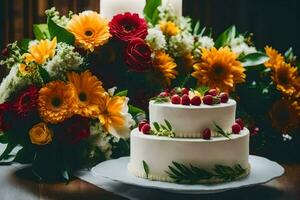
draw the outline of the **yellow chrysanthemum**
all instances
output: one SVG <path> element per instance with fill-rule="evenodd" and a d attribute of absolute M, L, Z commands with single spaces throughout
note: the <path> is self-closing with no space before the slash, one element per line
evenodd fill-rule
<path fill-rule="evenodd" d="M 265 50 L 266 54 L 271 58 L 266 62 L 264 63 L 266 67 L 268 67 L 273 69 L 280 65 L 281 63 L 285 61 L 285 60 L 282 54 L 281 54 L 276 50 L 271 47 L 267 46 L 266 45 Z"/>
<path fill-rule="evenodd" d="M 25 64 L 21 63 L 20 65 L 19 63 L 19 72 L 24 76 L 30 74 L 30 70 L 31 71 L 29 66 Z"/>
<path fill-rule="evenodd" d="M 300 114 L 299 116 L 300 110 L 300 106 L 298 102 L 287 99 L 281 99 L 274 103 L 274 105 L 273 105 L 270 113 L 270 117 L 272 121 L 272 126 L 280 132 L 284 134 L 288 134 L 298 129 L 300 124 Z"/>
<path fill-rule="evenodd" d="M 78 74 L 74 72 L 68 73 L 68 79 L 73 85 L 75 89 L 76 93 L 75 97 L 76 99 L 76 104 L 75 113 L 85 117 L 97 117 L 99 110 L 100 99 L 102 98 L 105 92 L 104 88 L 102 86 L 102 82 L 98 80 L 98 78 L 97 77 L 92 75 L 90 71 L 85 71 L 84 73 Z"/>
<path fill-rule="evenodd" d="M 22 56 L 25 58 L 25 62 L 27 63 L 31 62 L 35 62 L 39 64 L 44 64 L 47 60 L 47 59 L 51 58 L 55 55 L 57 43 L 56 36 L 52 41 L 48 40 L 42 40 L 38 42 L 38 43 L 31 46 L 30 45 L 29 52 L 30 53 L 26 53 Z"/>
<path fill-rule="evenodd" d="M 174 22 L 170 21 L 161 21 L 159 24 L 161 30 L 164 34 L 164 35 L 168 36 L 168 37 L 177 35 L 180 31 L 180 30 L 176 25 Z"/>
<path fill-rule="evenodd" d="M 100 112 L 99 119 L 105 130 L 106 131 L 113 135 L 117 137 L 128 137 L 130 130 L 130 125 L 131 127 L 133 121 L 131 116 L 128 112 L 128 100 L 126 97 L 122 97 L 116 96 L 110 97 L 107 93 L 101 100 L 100 108 Z"/>
<path fill-rule="evenodd" d="M 92 52 L 93 52 L 96 47 L 104 45 L 108 40 L 111 36 L 109 31 L 108 20 L 105 19 L 100 16 L 97 12 L 91 11 L 85 11 L 77 15 L 73 15 L 72 19 L 70 21 L 67 26 L 68 31 L 69 31 L 75 35 L 76 43 L 76 45 Z"/>
<path fill-rule="evenodd" d="M 75 92 L 73 87 L 71 84 L 67 84 L 61 81 L 55 81 L 47 84 L 47 85 L 40 89 L 39 94 L 38 103 L 38 107 L 40 115 L 45 122 L 51 123 L 55 124 L 61 122 L 70 117 L 73 115 L 74 99 Z"/>
<path fill-rule="evenodd" d="M 222 91 L 226 92 L 230 92 L 234 90 L 237 83 L 241 83 L 245 81 L 246 76 L 244 72 L 245 70 L 240 61 L 237 60 L 237 55 L 231 51 L 227 46 L 218 50 L 216 48 L 208 49 L 202 49 L 202 54 L 200 62 L 195 64 L 194 67 L 195 72 L 192 73 L 192 76 L 198 80 L 198 84 L 202 85 L 206 85 L 212 88 L 218 88 Z"/>
<path fill-rule="evenodd" d="M 155 58 L 154 56 L 153 63 L 154 69 L 160 73 L 163 79 L 164 83 L 168 86 L 171 84 L 171 80 L 176 78 L 176 77 L 178 73 L 175 68 L 177 67 L 177 65 L 172 57 L 171 57 L 166 53 L 162 51 L 159 51 L 155 53 Z"/>
<path fill-rule="evenodd" d="M 298 72 L 296 67 L 293 67 L 289 64 L 283 62 L 275 68 L 272 75 L 273 82 L 275 83 L 277 89 L 283 93 L 283 94 L 291 96 L 295 91 L 296 93 L 296 89 L 294 85 L 296 81 L 298 76 Z"/>

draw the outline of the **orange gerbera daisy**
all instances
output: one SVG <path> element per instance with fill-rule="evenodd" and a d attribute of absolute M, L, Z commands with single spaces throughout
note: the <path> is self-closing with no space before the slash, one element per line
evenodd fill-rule
<path fill-rule="evenodd" d="M 133 123 L 132 117 L 131 116 L 128 112 L 128 100 L 126 97 L 122 97 L 116 96 L 110 97 L 107 93 L 102 99 L 101 97 L 100 112 L 99 119 L 105 130 L 111 134 L 117 137 L 121 137 L 123 138 L 128 137 L 130 130 L 130 128 Z"/>
<path fill-rule="evenodd" d="M 98 80 L 98 78 L 97 77 L 92 75 L 90 71 L 85 71 L 84 73 L 78 74 L 74 72 L 68 73 L 68 80 L 71 82 L 75 89 L 76 93 L 75 97 L 76 101 L 75 113 L 85 117 L 97 117 L 99 110 L 100 100 L 104 94 L 105 92 L 104 88 L 102 86 L 102 82 Z"/>
<path fill-rule="evenodd" d="M 25 53 L 23 56 L 25 59 L 26 63 L 33 62 L 35 62 L 39 64 L 44 64 L 47 60 L 47 59 L 51 58 L 55 55 L 57 43 L 56 36 L 52 41 L 46 40 L 42 40 L 40 41 L 36 44 L 30 46 L 28 52 L 29 50 L 29 53 Z"/>
<path fill-rule="evenodd" d="M 272 68 L 276 68 L 278 66 L 283 62 L 285 61 L 285 60 L 282 54 L 281 54 L 276 50 L 271 47 L 267 46 L 266 45 L 265 50 L 266 54 L 271 58 L 266 62 L 264 63 L 266 67 Z"/>
<path fill-rule="evenodd" d="M 170 21 L 161 21 L 159 24 L 161 30 L 164 34 L 165 35 L 169 37 L 177 35 L 180 31 L 180 30 L 176 25 L 174 22 Z"/>
<path fill-rule="evenodd" d="M 194 67 L 195 72 L 192 73 L 192 76 L 198 80 L 198 85 L 206 85 L 212 88 L 218 88 L 222 91 L 226 92 L 230 92 L 234 90 L 237 83 L 241 83 L 245 81 L 245 70 L 240 61 L 237 60 L 237 55 L 231 51 L 227 46 L 218 50 L 216 48 L 208 49 L 202 49 L 202 54 L 200 62 L 195 64 Z"/>
<path fill-rule="evenodd" d="M 300 106 L 298 102 L 287 99 L 281 99 L 274 103 L 272 107 L 270 114 L 270 119 L 271 117 L 273 127 L 283 134 L 288 134 L 298 129 L 300 124 L 300 114 L 299 116 L 300 110 Z"/>
<path fill-rule="evenodd" d="M 75 104 L 74 101 L 74 96 L 75 92 L 73 87 L 71 84 L 67 84 L 61 81 L 55 81 L 47 84 L 47 85 L 40 89 L 39 94 L 38 103 L 38 107 L 40 115 L 45 122 L 51 123 L 55 124 L 61 122 L 70 117 L 73 115 L 73 108 Z"/>
<path fill-rule="evenodd" d="M 153 65 L 155 69 L 155 70 L 159 72 L 163 79 L 165 84 L 168 86 L 171 84 L 171 80 L 176 78 L 176 77 L 178 73 L 175 68 L 177 67 L 177 65 L 172 57 L 171 57 L 166 53 L 162 51 L 159 51 L 155 53 L 155 56 L 153 60 Z"/>
<path fill-rule="evenodd" d="M 73 15 L 72 19 L 70 21 L 67 26 L 67 28 L 70 32 L 74 34 L 76 39 L 76 43 L 78 46 L 90 51 L 93 52 L 96 47 L 104 45 L 108 40 L 111 36 L 109 31 L 108 20 L 105 19 L 100 16 L 97 12 L 91 11 L 85 11 L 77 15 Z"/>
<path fill-rule="evenodd" d="M 295 85 L 298 75 L 298 73 L 297 68 L 291 66 L 291 65 L 284 62 L 281 62 L 274 70 L 272 76 L 273 81 L 275 84 L 277 89 L 283 93 L 284 94 L 289 96 L 295 93 L 296 91 Z"/>

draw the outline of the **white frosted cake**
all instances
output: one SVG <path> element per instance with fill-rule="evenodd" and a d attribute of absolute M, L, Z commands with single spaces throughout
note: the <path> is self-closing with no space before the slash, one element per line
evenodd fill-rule
<path fill-rule="evenodd" d="M 186 92 L 186 88 L 183 92 L 171 93 L 164 92 L 149 102 L 149 108 L 150 122 L 144 121 L 140 123 L 139 128 L 133 130 L 131 134 L 131 149 L 130 162 L 127 167 L 130 173 L 138 177 L 152 180 L 161 181 L 194 184 L 205 184 L 232 181 L 247 176 L 250 171 L 250 166 L 248 161 L 249 153 L 249 131 L 245 128 L 242 119 L 235 120 L 236 102 L 228 97 L 224 92 L 220 94 L 213 90 L 206 93 L 206 95 L 201 95 L 195 91 Z"/>

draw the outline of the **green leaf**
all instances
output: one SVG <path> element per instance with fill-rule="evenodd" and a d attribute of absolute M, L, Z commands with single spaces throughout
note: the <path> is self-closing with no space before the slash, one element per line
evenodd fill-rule
<path fill-rule="evenodd" d="M 291 56 L 293 57 L 294 56 L 293 52 L 293 48 L 291 46 L 284 54 L 285 57 L 288 58 Z"/>
<path fill-rule="evenodd" d="M 128 94 L 128 90 L 123 90 L 125 91 L 121 91 L 114 95 L 115 96 L 125 97 L 124 96 L 126 97 Z"/>
<path fill-rule="evenodd" d="M 34 151 L 29 149 L 25 147 L 24 147 L 20 150 L 19 150 L 15 157 L 13 161 L 16 162 L 23 164 L 30 164 L 32 162 L 34 154 Z"/>
<path fill-rule="evenodd" d="M 197 22 L 195 26 L 193 31 L 193 35 L 197 35 L 199 33 L 200 27 L 200 21 L 197 21 Z"/>
<path fill-rule="evenodd" d="M 162 4 L 162 1 L 160 0 L 148 0 L 146 3 L 146 5 L 144 9 L 144 15 L 146 20 L 154 25 L 158 22 L 159 17 L 158 16 L 159 13 L 157 8 Z"/>
<path fill-rule="evenodd" d="M 0 143 L 5 144 L 9 143 L 9 139 L 8 134 L 2 132 L 1 134 L 0 132 Z"/>
<path fill-rule="evenodd" d="M 149 167 L 147 163 L 143 160 L 143 167 L 147 178 L 148 178 L 149 172 Z"/>
<path fill-rule="evenodd" d="M 165 120 L 164 119 L 165 123 L 170 131 L 172 130 L 172 127 L 169 121 L 167 120 Z"/>
<path fill-rule="evenodd" d="M 26 38 L 28 39 L 24 39 L 18 42 L 18 45 L 22 50 L 27 52 L 28 51 L 28 47 L 30 42 L 31 41 L 33 40 Z"/>
<path fill-rule="evenodd" d="M 70 45 L 74 45 L 75 39 L 74 35 L 62 27 L 56 24 L 49 16 L 47 21 L 49 32 L 52 40 L 55 36 L 56 37 L 58 42 L 62 42 L 66 43 Z"/>
<path fill-rule="evenodd" d="M 203 97 L 205 94 L 209 89 L 209 87 L 207 86 L 200 86 L 196 88 L 196 92 L 197 90 Z"/>
<path fill-rule="evenodd" d="M 261 52 L 257 52 L 255 53 L 250 54 L 243 56 L 245 57 L 240 58 L 240 62 L 241 61 L 243 66 L 245 67 L 261 65 L 262 64 L 269 60 L 269 57 L 265 54 Z"/>
<path fill-rule="evenodd" d="M 216 48 L 220 48 L 220 47 L 228 45 L 232 39 L 234 39 L 237 34 L 237 31 L 235 25 L 233 25 L 231 26 L 220 35 L 217 39 L 215 45 Z"/>
<path fill-rule="evenodd" d="M 225 138 L 232 139 L 228 136 L 231 134 L 225 132 L 223 129 L 214 122 L 213 122 L 215 127 L 215 131 L 224 137 L 227 137 Z"/>
<path fill-rule="evenodd" d="M 33 32 L 35 36 L 36 39 L 39 40 L 46 39 L 50 39 L 50 34 L 48 29 L 48 25 L 46 24 L 34 24 L 33 27 Z"/>
<path fill-rule="evenodd" d="M 8 143 L 7 146 L 4 151 L 0 157 L 0 161 L 3 160 L 7 159 L 9 156 L 9 155 L 12 151 L 17 145 L 13 143 Z"/>
<path fill-rule="evenodd" d="M 139 114 L 146 114 L 144 113 L 146 112 L 141 109 L 132 105 L 129 105 L 129 111 L 128 111 L 131 115 L 135 116 Z"/>
<path fill-rule="evenodd" d="M 39 72 L 40 75 L 43 80 L 44 83 L 46 83 L 50 82 L 51 79 L 49 74 L 43 67 L 39 66 L 38 68 Z"/>
<path fill-rule="evenodd" d="M 154 122 L 153 125 L 157 132 L 158 131 L 160 130 L 160 125 L 156 122 Z"/>

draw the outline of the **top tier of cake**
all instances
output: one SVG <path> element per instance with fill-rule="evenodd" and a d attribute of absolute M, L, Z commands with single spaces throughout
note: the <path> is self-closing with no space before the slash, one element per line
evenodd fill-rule
<path fill-rule="evenodd" d="M 236 105 L 236 101 L 230 99 L 227 103 L 223 103 L 214 105 L 206 105 L 202 104 L 199 106 L 195 106 L 175 105 L 169 102 L 163 103 L 155 103 L 154 101 L 150 101 L 149 106 L 149 112 L 150 124 L 156 122 L 160 124 L 164 124 L 166 120 L 170 122 L 175 133 L 175 137 L 186 138 L 201 138 L 204 129 L 209 128 L 212 132 L 212 136 L 217 136 L 218 134 L 214 131 L 215 127 L 215 124 L 219 126 L 226 132 L 231 132 L 231 126 L 235 123 Z"/>

